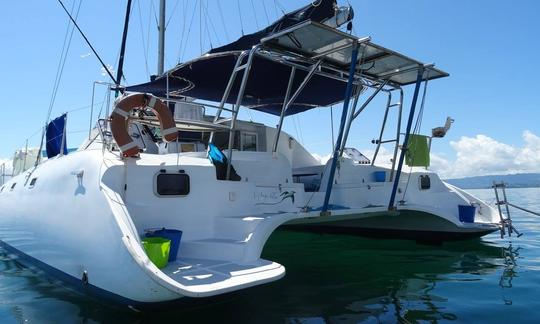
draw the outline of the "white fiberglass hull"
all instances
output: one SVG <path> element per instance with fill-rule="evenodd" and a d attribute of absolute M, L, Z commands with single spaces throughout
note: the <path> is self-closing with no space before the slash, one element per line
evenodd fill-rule
<path fill-rule="evenodd" d="M 388 181 L 389 169 L 375 166 L 355 164 L 351 159 L 341 158 L 340 168 L 336 175 L 329 206 L 330 214 L 325 216 L 297 219 L 288 222 L 284 227 L 291 229 L 335 233 L 344 233 L 383 238 L 400 238 L 418 240 L 440 241 L 459 240 L 480 237 L 500 229 L 497 211 L 484 202 L 461 189 L 443 182 L 435 173 L 419 168 L 402 174 L 396 195 L 397 209 L 389 210 L 388 205 L 394 182 Z M 323 173 L 320 190 L 312 194 L 310 203 L 313 207 L 322 205 L 326 180 Z M 459 205 L 466 206 L 474 206 L 474 222 L 461 222 Z M 386 181 L 379 182 L 374 179 L 373 174 L 381 171 L 386 173 Z M 297 171 L 297 174 L 313 172 L 314 168 Z M 430 179 L 427 183 L 422 187 L 422 179 Z"/>
<path fill-rule="evenodd" d="M 125 163 L 113 154 L 96 148 L 48 160 L 34 170 L 27 171 L 6 183 L 0 195 L 0 241 L 5 248 L 35 263 L 43 269 L 87 292 L 105 296 L 130 305 L 165 302 L 185 297 L 202 297 L 213 296 L 279 279 L 285 274 L 284 266 L 259 258 L 264 244 L 274 229 L 294 216 L 284 212 L 246 219 L 231 217 L 240 213 L 232 205 L 221 209 L 225 216 L 212 219 L 189 219 L 190 210 L 208 215 L 212 212 L 207 208 L 219 208 L 220 200 L 200 209 L 190 202 L 197 199 L 202 202 L 223 190 L 209 188 L 208 197 L 197 191 L 205 187 L 192 181 L 192 194 L 183 200 L 170 198 L 162 204 L 154 203 L 160 198 L 152 193 L 152 176 L 169 166 L 164 162 L 142 166 L 144 159 L 132 159 Z M 145 254 L 140 241 L 144 228 L 151 227 L 153 218 L 157 220 L 155 226 L 174 226 L 174 220 L 178 219 L 194 227 L 185 231 L 179 254 L 184 256 L 161 270 L 154 266 Z M 247 241 L 215 235 L 213 228 L 219 221 L 228 222 L 232 229 L 226 233 L 231 236 L 246 231 L 249 237 Z M 215 173 L 212 165 L 205 165 L 185 168 L 192 178 L 203 177 L 205 171 L 209 174 Z M 149 188 L 139 188 L 138 179 L 149 177 Z M 177 202 L 186 203 L 192 208 L 170 207 Z M 233 183 L 238 191 L 250 183 Z M 145 216 L 146 220 L 136 220 L 134 215 Z M 217 185 L 225 186 L 231 183 L 221 181 Z M 194 237 L 208 233 L 210 238 Z M 138 177 L 139 170 L 145 170 Z M 29 185 L 35 177 L 34 185 Z"/>

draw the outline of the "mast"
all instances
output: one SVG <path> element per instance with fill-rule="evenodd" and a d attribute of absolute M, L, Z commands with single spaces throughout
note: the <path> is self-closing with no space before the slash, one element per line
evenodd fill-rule
<path fill-rule="evenodd" d="M 164 71 L 164 58 L 165 36 L 165 0 L 160 0 L 159 13 L 159 22 L 158 29 L 159 33 L 158 44 L 158 67 L 157 72 L 158 76 L 162 75 Z"/>
<path fill-rule="evenodd" d="M 131 4 L 132 0 L 128 0 L 127 3 L 125 18 L 124 27 L 122 36 L 121 47 L 119 58 L 118 69 L 116 79 L 116 86 L 120 86 L 121 80 L 123 76 L 123 66 L 127 36 L 128 31 L 130 14 Z M 116 93 L 118 94 L 118 88 Z"/>

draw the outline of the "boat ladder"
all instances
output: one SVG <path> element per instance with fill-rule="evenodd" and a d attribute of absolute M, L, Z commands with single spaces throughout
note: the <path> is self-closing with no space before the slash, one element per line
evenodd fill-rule
<path fill-rule="evenodd" d="M 496 205 L 497 205 L 500 218 L 501 232 L 501 239 L 506 235 L 505 228 L 508 232 L 508 234 L 510 237 L 514 231 L 517 235 L 517 237 L 521 237 L 522 233 L 518 232 L 516 228 L 512 225 L 509 206 L 531 214 L 538 216 L 540 216 L 540 213 L 532 211 L 527 209 L 508 202 L 506 192 L 506 184 L 503 182 L 498 183 L 494 181 L 492 188 L 494 189 L 496 200 Z M 502 207 L 500 207 L 505 205 L 504 212 Z M 499 190 L 501 190 L 502 198 L 500 194 Z"/>

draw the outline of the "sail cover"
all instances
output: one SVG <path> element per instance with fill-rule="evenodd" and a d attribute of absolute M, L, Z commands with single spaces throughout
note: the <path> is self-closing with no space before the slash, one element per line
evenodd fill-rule
<path fill-rule="evenodd" d="M 68 152 L 66 142 L 65 134 L 66 118 L 66 114 L 63 115 L 53 120 L 47 125 L 46 132 L 46 147 L 47 157 L 50 158 L 60 154 L 63 150 L 63 154 L 66 156 Z"/>

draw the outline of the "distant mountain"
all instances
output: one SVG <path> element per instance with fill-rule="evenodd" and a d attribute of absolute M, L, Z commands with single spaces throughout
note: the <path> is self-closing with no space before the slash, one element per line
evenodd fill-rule
<path fill-rule="evenodd" d="M 492 175 L 469 177 L 457 179 L 447 179 L 445 181 L 451 184 L 464 189 L 468 189 L 491 188 L 494 181 L 499 182 L 504 181 L 508 187 L 518 188 L 535 187 L 540 187 L 540 173 L 523 173 L 521 174 L 497 175 Z"/>

